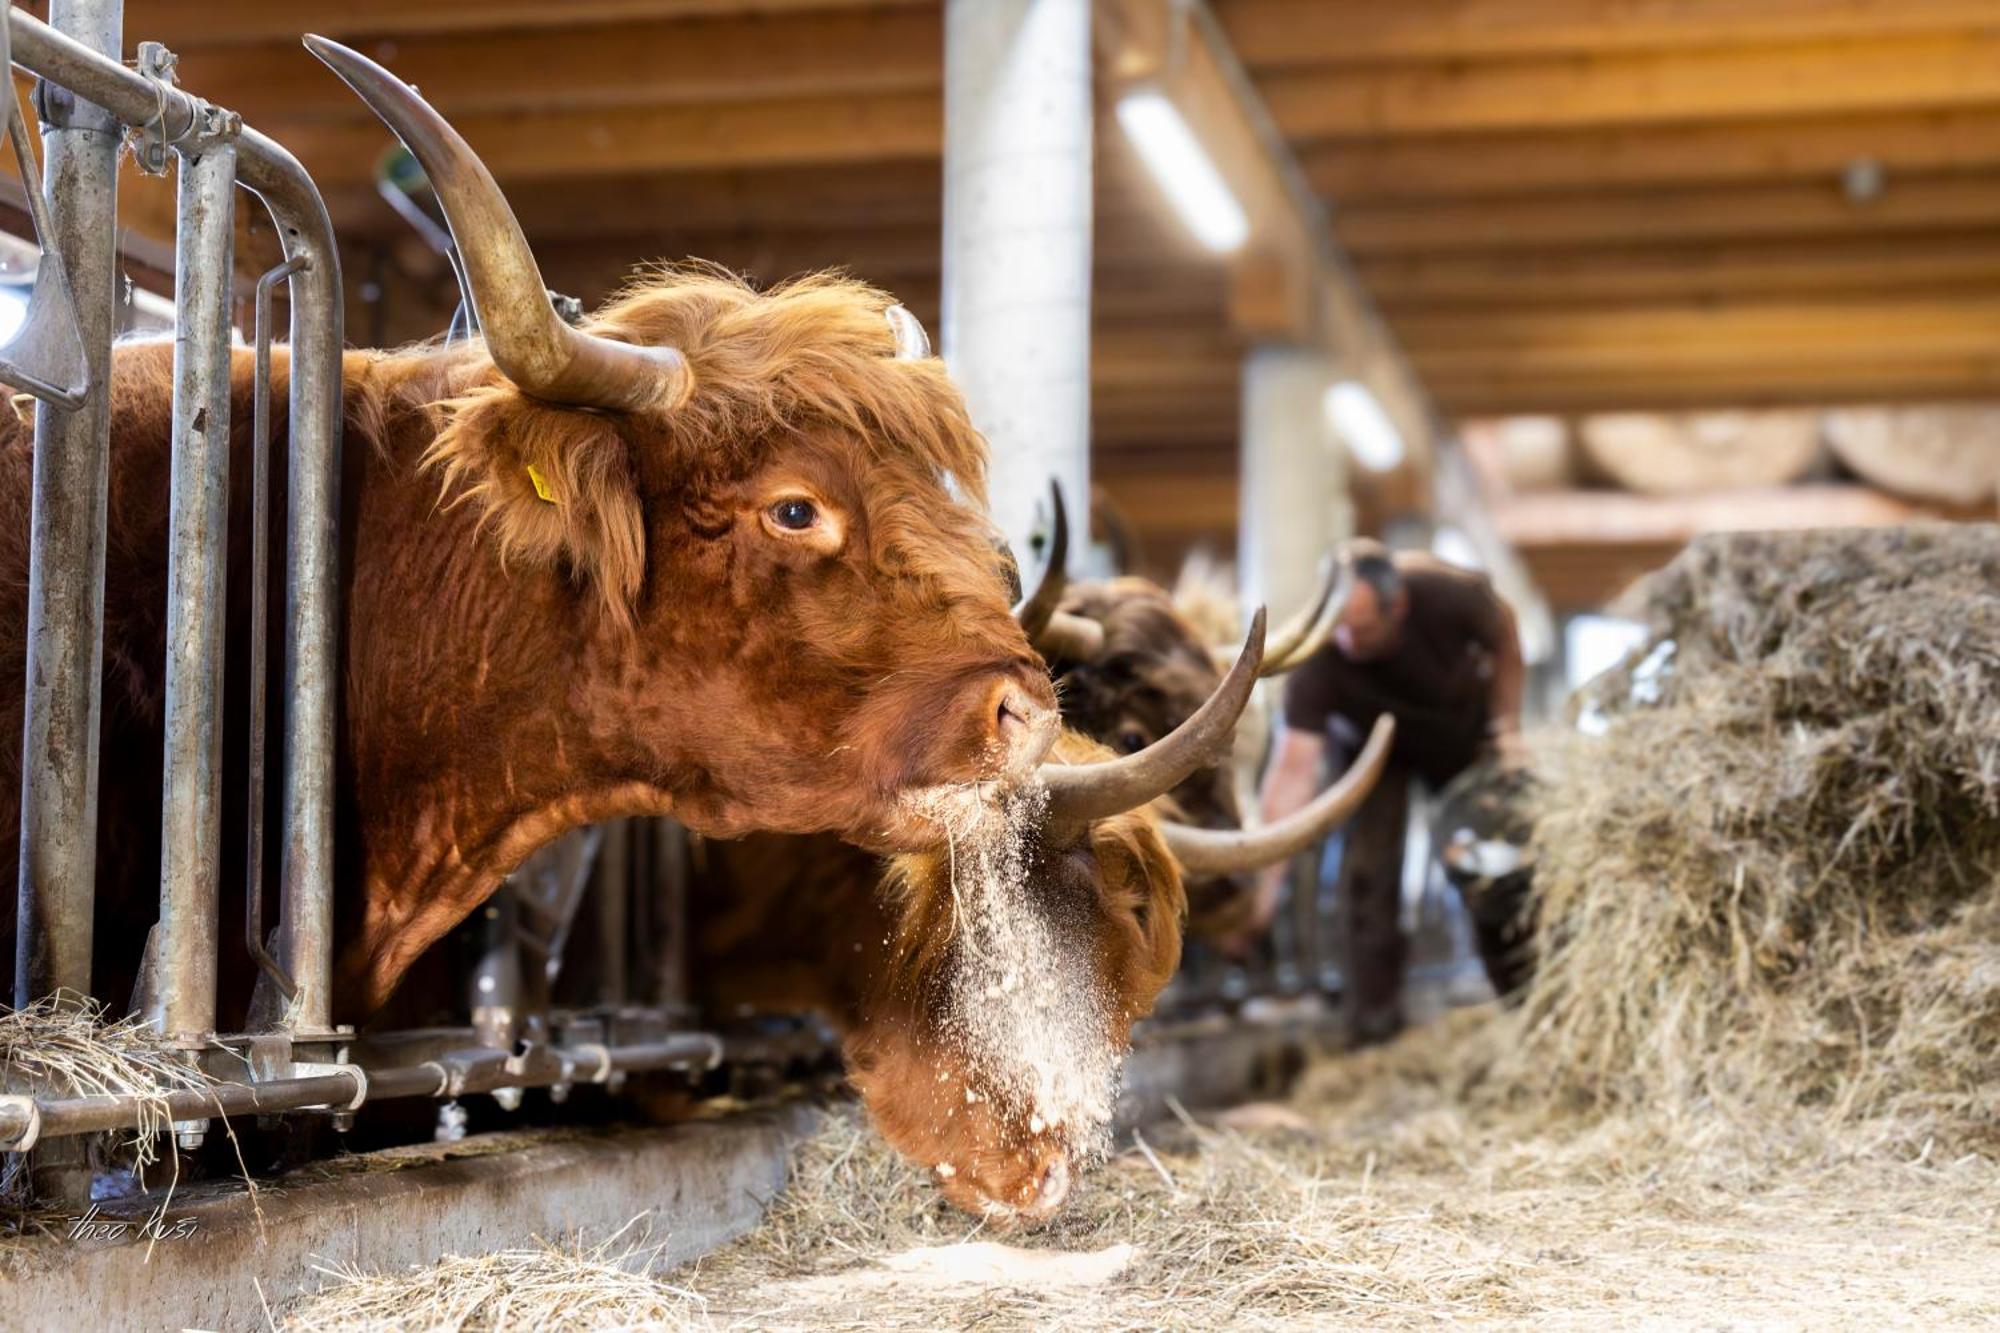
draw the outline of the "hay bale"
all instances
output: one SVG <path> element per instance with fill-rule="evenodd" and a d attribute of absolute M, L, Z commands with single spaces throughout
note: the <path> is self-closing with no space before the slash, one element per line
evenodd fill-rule
<path fill-rule="evenodd" d="M 1511 1085 L 1567 1101 L 1714 1109 L 1747 1122 L 1806 1109 L 1839 1126 L 1871 1122 L 1885 1141 L 1994 1142 L 2000 1121 L 2000 528 L 1936 526 L 1894 530 L 1703 538 L 1642 588 L 1653 640 L 1578 696 L 1579 734 L 1556 747 L 1537 826 L 1540 971 L 1525 999 L 1521 1033 L 1502 1070 Z"/>

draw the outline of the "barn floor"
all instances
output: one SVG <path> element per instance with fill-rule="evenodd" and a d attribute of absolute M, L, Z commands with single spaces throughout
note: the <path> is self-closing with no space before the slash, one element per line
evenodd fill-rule
<path fill-rule="evenodd" d="M 1384 1052 L 1327 1058 L 1311 1068 L 1291 1100 L 1169 1122 L 1121 1140 L 1121 1152 L 1091 1177 L 1061 1223 L 1029 1238 L 994 1238 L 937 1205 L 933 1192 L 849 1115 L 836 1115 L 799 1152 L 792 1185 L 756 1231 L 689 1268 L 643 1277 L 665 1221 L 644 1220 L 620 1236 L 571 1238 L 548 1252 L 476 1257 L 423 1272 L 336 1282 L 291 1309 L 286 1328 L 448 1327 L 945 1328 L 1313 1327 L 1366 1321 L 1372 1326 L 1699 1323 L 1712 1327 L 1972 1326 L 2000 1321 L 2000 1166 L 1988 1157 L 1887 1154 L 1864 1141 L 1714 1124 L 1542 1121 L 1496 1111 L 1468 1114 L 1441 1076 L 1444 1052 L 1483 1021 L 1476 1011 L 1414 1035 Z"/>

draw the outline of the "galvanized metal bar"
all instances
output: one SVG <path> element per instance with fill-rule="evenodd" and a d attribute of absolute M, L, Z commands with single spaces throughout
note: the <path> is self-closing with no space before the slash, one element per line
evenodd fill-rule
<path fill-rule="evenodd" d="M 594 971 L 596 999 L 601 1006 L 612 1008 L 631 1002 L 628 980 L 629 934 L 629 903 L 633 888 L 633 844 L 635 832 L 645 826 L 626 818 L 608 825 L 597 865 L 592 891 L 595 896 L 598 949 Z"/>
<path fill-rule="evenodd" d="M 691 991 L 688 974 L 690 912 L 691 833 L 676 820 L 661 818 L 653 821 L 657 861 L 650 891 L 660 917 L 653 923 L 657 932 L 656 974 L 652 979 L 650 1001 L 676 1010 L 686 1007 Z"/>
<path fill-rule="evenodd" d="M 343 309 L 338 255 L 324 202 L 296 157 L 262 134 L 246 128 L 238 141 L 238 182 L 261 196 L 288 256 L 305 261 L 291 282 L 287 642 L 284 822 L 280 956 L 299 989 L 285 1020 L 300 1035 L 330 1031 L 332 952 L 332 823 L 338 596 L 338 487 L 342 410 Z M 14 8 L 7 13 L 17 63 L 53 82 L 80 91 L 129 124 L 156 124 L 169 139 L 186 133 L 199 105 L 181 90 L 160 86 Z"/>
<path fill-rule="evenodd" d="M 614 1074 L 680 1069 L 700 1071 L 713 1068 L 725 1054 L 724 1042 L 710 1034 L 682 1034 L 656 1042 L 615 1047 L 543 1048 L 544 1059 L 515 1070 L 503 1052 L 478 1048 L 442 1054 L 437 1060 L 357 1074 L 344 1070 L 251 1083 L 222 1083 L 209 1088 L 182 1090 L 155 1097 L 125 1094 L 59 1099 L 0 1096 L 0 1151 L 17 1151 L 37 1141 L 158 1124 L 159 1120 L 190 1121 L 217 1115 L 271 1114 L 316 1107 L 340 1107 L 395 1098 L 449 1095 L 543 1086 L 572 1081 L 606 1081 Z"/>
<path fill-rule="evenodd" d="M 87 995 L 91 985 L 110 396 L 108 382 L 116 303 L 116 180 L 121 131 L 114 113 L 59 88 L 46 88 L 43 186 L 53 224 L 49 243 L 63 256 L 78 315 L 89 382 L 97 390 L 74 412 L 37 402 L 30 550 L 14 1000 L 21 1005 L 62 990 Z M 115 66 L 122 56 L 123 0 L 53 0 L 51 21 L 71 37 L 62 39 L 97 62 Z M 34 67 L 17 45 L 16 58 Z"/>
<path fill-rule="evenodd" d="M 289 463 L 285 747 L 281 877 L 281 960 L 298 988 L 288 1011 L 288 1025 L 302 1035 L 332 1029 L 333 867 L 339 592 L 338 497 L 343 406 L 343 305 L 338 254 L 324 203 L 296 160 L 261 136 L 246 132 L 245 145 L 269 146 L 243 180 L 261 193 L 284 235 L 288 256 L 305 259 L 306 266 L 290 283 Z"/>
<path fill-rule="evenodd" d="M 247 833 L 244 938 L 250 956 L 288 1004 L 297 994 L 297 984 L 267 948 L 264 932 L 265 819 L 268 724 L 269 483 L 271 435 L 271 382 L 273 299 L 275 286 L 305 268 L 304 256 L 294 255 L 260 276 L 255 291 L 251 514 L 252 530 L 249 556 L 250 606 L 250 697 L 247 777 Z"/>
<path fill-rule="evenodd" d="M 178 155 L 176 292 L 165 688 L 160 940 L 157 1028 L 170 1037 L 200 1047 L 215 1028 L 219 908 L 221 788 L 230 434 L 231 306 L 236 152 L 225 119 L 211 110 Z"/>

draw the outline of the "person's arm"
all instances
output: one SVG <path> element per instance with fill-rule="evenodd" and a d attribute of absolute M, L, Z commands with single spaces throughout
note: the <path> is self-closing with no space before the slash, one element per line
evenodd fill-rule
<path fill-rule="evenodd" d="M 1274 756 L 1263 785 L 1260 802 L 1263 821 L 1267 823 L 1283 818 L 1306 806 L 1315 797 L 1327 743 L 1322 735 L 1288 726 L 1281 730 Z M 1290 861 L 1283 861 L 1258 872 L 1252 914 L 1241 933 L 1224 943 L 1229 952 L 1240 954 L 1254 938 L 1267 929 L 1275 916 Z"/>
<path fill-rule="evenodd" d="M 1510 607 L 1496 596 L 1499 624 L 1491 646 L 1492 660 L 1492 675 L 1489 698 L 1489 729 L 1491 737 L 1503 757 L 1511 758 L 1519 740 L 1525 681 L 1525 669 L 1516 619 Z"/>

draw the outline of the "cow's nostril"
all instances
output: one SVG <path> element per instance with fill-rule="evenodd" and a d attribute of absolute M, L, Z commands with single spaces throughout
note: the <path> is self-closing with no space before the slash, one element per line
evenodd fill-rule
<path fill-rule="evenodd" d="M 995 716 L 995 730 L 1002 741 L 1012 742 L 1019 736 L 1036 730 L 1043 717 L 1045 711 L 1017 687 L 1002 689 L 998 699 Z"/>
<path fill-rule="evenodd" d="M 1011 772 L 1031 771 L 1040 761 L 1054 742 L 1057 731 L 1053 710 L 1038 702 L 1030 691 L 1017 682 L 1000 682 L 988 699 L 987 727 L 1004 766 Z"/>
<path fill-rule="evenodd" d="M 1067 1154 L 1053 1156 L 1044 1168 L 1037 1185 L 1036 1196 L 1029 1205 L 1028 1212 L 1039 1219 L 1051 1216 L 1065 1201 L 1070 1190 L 1071 1176 Z"/>
<path fill-rule="evenodd" d="M 1010 693 L 1001 697 L 997 712 L 997 726 L 1003 737 L 1012 729 L 1026 725 L 1027 720 L 1021 711 L 1016 696 Z"/>

